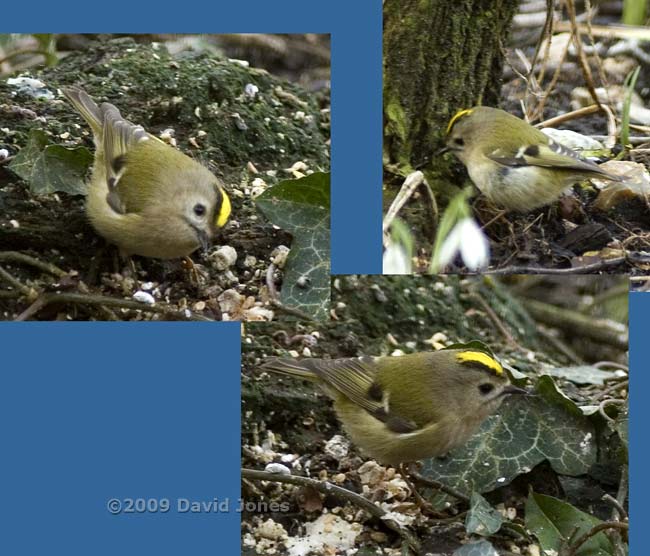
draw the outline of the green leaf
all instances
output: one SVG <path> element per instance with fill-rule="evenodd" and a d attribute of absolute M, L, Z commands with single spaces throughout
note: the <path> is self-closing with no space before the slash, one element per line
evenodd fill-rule
<path fill-rule="evenodd" d="M 491 348 L 485 343 L 479 340 L 474 340 L 464 343 L 455 343 L 448 346 L 443 349 L 461 349 L 477 351 L 483 352 L 493 358 L 496 358 Z"/>
<path fill-rule="evenodd" d="M 528 472 L 544 460 L 548 460 L 555 471 L 562 474 L 574 476 L 586 473 L 596 461 L 597 450 L 595 429 L 590 421 L 573 402 L 559 391 L 550 377 L 542 376 L 537 383 L 535 396 L 513 396 L 505 400 L 498 414 L 489 417 L 465 445 L 453 451 L 447 457 L 425 460 L 422 472 L 424 476 L 442 482 L 459 490 L 469 496 L 472 491 L 487 492 L 510 483 L 518 475 Z M 441 495 L 437 495 L 432 502 L 438 506 L 447 499 Z"/>
<path fill-rule="evenodd" d="M 499 554 L 489 541 L 482 540 L 481 541 L 469 543 L 464 545 L 453 552 L 452 556 L 499 556 Z"/>
<path fill-rule="evenodd" d="M 89 150 L 84 147 L 70 149 L 51 143 L 45 132 L 41 130 L 31 130 L 27 144 L 16 156 L 9 166 L 14 173 L 29 183 L 31 193 L 35 195 L 43 195 L 58 192 L 62 192 L 74 195 L 85 195 L 87 191 L 84 179 L 87 171 L 92 162 L 93 157 Z"/>
<path fill-rule="evenodd" d="M 44 57 L 48 66 L 55 66 L 58 62 L 58 57 L 56 51 L 56 34 L 33 34 L 39 45 L 39 49 Z"/>
<path fill-rule="evenodd" d="M 503 522 L 503 516 L 490 505 L 479 493 L 473 492 L 470 501 L 470 508 L 466 516 L 465 525 L 466 531 L 471 534 L 477 534 L 483 536 L 489 536 L 495 533 L 500 529 Z"/>
<path fill-rule="evenodd" d="M 525 518 L 526 528 L 537 537 L 543 550 L 549 553 L 559 553 L 561 548 L 566 547 L 566 541 L 573 535 L 574 540 L 602 522 L 593 516 L 579 510 L 567 503 L 552 497 L 531 492 L 526 503 Z M 614 549 L 609 539 L 604 532 L 600 532 L 585 542 L 576 552 L 574 556 L 606 556 L 614 554 Z"/>
<path fill-rule="evenodd" d="M 631 105 L 631 99 L 641 67 L 638 66 L 627 75 L 624 82 L 624 86 L 626 89 L 626 95 L 623 104 L 621 122 L 621 145 L 625 150 L 628 146 L 629 138 L 630 111 Z"/>
<path fill-rule="evenodd" d="M 273 223 L 292 234 L 293 238 L 291 250 L 285 266 L 283 283 L 280 295 L 280 302 L 284 305 L 298 309 L 316 318 L 323 318 L 328 314 L 330 298 L 330 173 L 315 173 L 303 178 L 284 181 L 271 188 L 257 198 L 257 205 L 266 217 Z"/>

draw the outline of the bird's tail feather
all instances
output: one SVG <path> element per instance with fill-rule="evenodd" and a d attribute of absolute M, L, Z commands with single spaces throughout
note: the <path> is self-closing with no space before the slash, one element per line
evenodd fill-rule
<path fill-rule="evenodd" d="M 62 89 L 62 92 L 75 108 L 87 122 L 91 128 L 96 138 L 102 138 L 103 116 L 101 110 L 88 94 L 79 87 L 67 87 Z"/>
<path fill-rule="evenodd" d="M 276 358 L 267 361 L 262 365 L 259 368 L 264 371 L 268 371 L 281 374 L 312 381 L 317 381 L 318 377 L 314 372 L 309 370 L 299 361 L 287 358 Z"/>

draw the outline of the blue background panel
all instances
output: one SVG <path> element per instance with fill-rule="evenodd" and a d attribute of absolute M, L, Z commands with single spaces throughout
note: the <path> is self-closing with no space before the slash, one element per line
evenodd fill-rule
<path fill-rule="evenodd" d="M 648 545 L 647 530 L 641 525 L 650 514 L 648 503 L 650 499 L 650 480 L 648 476 L 648 459 L 650 455 L 648 448 L 647 433 L 650 422 L 650 403 L 645 399 L 650 393 L 650 343 L 649 339 L 650 325 L 650 293 L 630 293 L 630 372 L 629 401 L 630 405 L 629 426 L 629 462 L 630 466 L 629 497 L 629 513 L 631 517 L 630 536 L 630 556 L 642 556 L 648 553 Z"/>
<path fill-rule="evenodd" d="M 0 554 L 24 555 L 51 554 L 88 555 L 197 554 L 220 549 L 229 554 L 239 554 L 240 438 L 240 324 L 209 323 L 33 323 L 22 325 L 0 324 L 0 421 L 2 425 L 2 449 L 0 457 Z M 222 511 L 183 512 L 186 501 L 212 503 L 216 497 Z M 128 499 L 150 500 L 150 510 L 161 509 L 168 499 L 170 511 L 144 511 L 134 502 L 129 513 Z M 122 503 L 122 512 L 113 515 L 106 506 L 112 498 Z"/>

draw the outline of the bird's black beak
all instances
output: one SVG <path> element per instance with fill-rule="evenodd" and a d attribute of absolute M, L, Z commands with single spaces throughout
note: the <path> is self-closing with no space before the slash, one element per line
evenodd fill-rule
<path fill-rule="evenodd" d="M 210 237 L 205 231 L 195 227 L 196 236 L 200 244 L 201 249 L 204 253 L 208 251 L 210 244 Z"/>
<path fill-rule="evenodd" d="M 527 390 L 513 385 L 508 385 L 503 389 L 502 394 L 503 395 L 509 395 L 513 394 L 518 395 L 529 395 L 527 396 L 534 395 L 534 394 Z"/>
<path fill-rule="evenodd" d="M 448 146 L 446 146 L 435 152 L 435 156 L 439 156 L 451 150 Z"/>
<path fill-rule="evenodd" d="M 199 239 L 201 244 L 202 251 L 205 253 L 208 251 L 211 243 L 209 238 L 207 234 L 204 232 L 200 235 Z"/>

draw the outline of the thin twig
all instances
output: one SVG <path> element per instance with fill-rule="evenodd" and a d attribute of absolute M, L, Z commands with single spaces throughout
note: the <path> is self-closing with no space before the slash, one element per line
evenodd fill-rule
<path fill-rule="evenodd" d="M 553 0 L 547 0 L 545 25 L 539 41 L 537 45 L 532 64 L 533 68 L 536 63 L 543 39 L 546 39 L 546 46 L 537 80 L 541 89 L 549 57 L 551 44 L 553 35 L 554 13 L 554 9 Z M 543 116 L 543 112 L 546 101 L 552 92 L 561 74 L 561 70 L 569 48 L 569 42 L 568 40 L 553 76 L 545 92 L 541 93 L 541 99 L 533 111 L 530 119 L 533 121 Z"/>
<path fill-rule="evenodd" d="M 274 276 L 275 271 L 277 268 L 274 263 L 270 263 L 267 269 L 266 274 L 266 283 L 269 296 L 271 300 L 276 300 L 279 298 L 276 286 L 275 287 Z"/>
<path fill-rule="evenodd" d="M 616 143 L 617 129 L 616 119 L 613 112 L 609 106 L 605 104 L 601 104 L 601 108 L 605 113 L 607 117 L 607 121 L 608 135 L 605 141 L 605 146 L 610 149 L 613 148 Z"/>
<path fill-rule="evenodd" d="M 276 482 L 301 486 L 308 486 L 326 495 L 333 495 L 362 508 L 372 516 L 382 521 L 389 528 L 399 534 L 402 539 L 417 552 L 419 552 L 419 542 L 411 532 L 401 526 L 393 520 L 387 517 L 387 512 L 369 500 L 360 495 L 341 487 L 328 482 L 300 476 L 271 473 L 265 471 L 242 468 L 241 473 L 242 478 L 252 480 Z"/>
<path fill-rule="evenodd" d="M 602 498 L 602 500 L 611 504 L 614 508 L 614 514 L 618 514 L 612 517 L 618 517 L 619 520 L 624 521 L 628 521 L 628 515 L 625 509 L 619 501 L 615 498 L 609 494 L 605 494 Z"/>
<path fill-rule="evenodd" d="M 572 334 L 579 329 L 582 336 L 618 349 L 627 350 L 628 346 L 628 327 L 610 319 L 600 319 L 569 309 L 532 299 L 525 299 L 521 302 L 528 312 L 535 320 L 552 327 L 558 328 Z"/>
<path fill-rule="evenodd" d="M 271 306 L 280 311 L 306 321 L 314 322 L 317 320 L 314 317 L 296 308 L 288 306 L 283 304 L 278 300 L 270 300 Z"/>
<path fill-rule="evenodd" d="M 17 262 L 32 266 L 38 269 L 53 275 L 59 278 L 65 277 L 69 274 L 53 264 L 42 261 L 26 254 L 14 251 L 2 251 L 0 254 L 0 261 L 6 261 Z"/>
<path fill-rule="evenodd" d="M 600 111 L 599 105 L 592 104 L 557 116 L 536 124 L 535 127 L 542 128 L 549 127 L 553 127 L 558 124 Z"/>
<path fill-rule="evenodd" d="M 588 61 L 583 49 L 580 31 L 576 19 L 576 15 L 575 0 L 565 0 L 565 4 L 567 9 L 567 13 L 571 22 L 572 30 L 571 29 L 574 44 L 576 48 L 577 57 L 581 67 L 587 88 L 595 103 L 601 107 L 601 103 L 596 92 L 591 72 Z"/>
<path fill-rule="evenodd" d="M 628 138 L 628 142 L 632 145 L 639 145 L 647 143 L 650 143 L 650 136 L 635 136 Z M 600 141 L 606 141 L 609 136 L 601 135 L 590 135 L 591 138 Z M 635 149 L 633 152 L 637 153 L 638 152 L 643 152 L 647 149 Z"/>
<path fill-rule="evenodd" d="M 605 410 L 606 406 L 612 404 L 620 405 L 625 403 L 625 400 L 621 399 L 614 399 L 610 398 L 604 400 L 600 402 L 598 410 L 600 415 L 607 421 L 613 423 L 617 420 L 609 416 L 608 416 Z"/>
<path fill-rule="evenodd" d="M 392 222 L 402 208 L 414 193 L 418 187 L 422 186 L 425 191 L 428 207 L 434 227 L 437 227 L 438 215 L 438 209 L 433 192 L 427 181 L 424 178 L 424 174 L 420 171 L 415 171 L 408 175 L 405 179 L 398 193 L 392 202 L 383 220 L 382 227 L 385 248 L 387 245 L 387 237 L 388 231 Z"/>
<path fill-rule="evenodd" d="M 211 322 L 213 320 L 194 313 L 189 310 L 179 310 L 165 304 L 159 303 L 152 305 L 147 305 L 134 300 L 115 298 L 98 295 L 89 295 L 74 293 L 42 293 L 25 311 L 16 317 L 15 321 L 24 321 L 32 317 L 45 307 L 52 304 L 70 303 L 82 305 L 111 307 L 128 309 L 158 314 L 160 314 L 180 320 L 193 321 L 206 321 Z"/>
<path fill-rule="evenodd" d="M 474 292 L 469 295 L 477 301 L 510 345 L 521 352 L 527 353 L 528 351 L 519 344 L 512 335 L 503 322 L 480 294 Z"/>
<path fill-rule="evenodd" d="M 584 361 L 577 353 L 558 337 L 551 333 L 551 331 L 542 326 L 538 328 L 538 333 L 558 351 L 565 355 L 571 362 L 577 365 L 583 365 Z"/>
<path fill-rule="evenodd" d="M 589 531 L 581 536 L 572 544 L 567 553 L 567 556 L 574 556 L 580 547 L 588 540 L 600 532 L 605 530 L 616 529 L 623 531 L 629 531 L 629 526 L 627 523 L 614 521 L 609 521 L 607 522 L 601 523 L 595 526 Z"/>
<path fill-rule="evenodd" d="M 602 399 L 616 391 L 622 389 L 628 389 L 628 381 L 627 377 L 624 381 L 618 382 L 618 381 L 613 384 L 602 390 L 594 397 L 594 402 Z"/>
<path fill-rule="evenodd" d="M 609 39 L 615 38 L 624 39 L 638 39 L 646 42 L 650 36 L 650 32 L 647 27 L 643 26 L 636 27 L 632 26 L 614 25 L 609 23 L 606 25 L 592 25 L 592 35 L 599 37 L 606 37 Z M 556 23 L 556 31 L 561 32 L 571 32 L 573 25 L 569 22 L 561 21 Z M 576 26 L 581 30 L 588 31 L 581 23 Z"/>
<path fill-rule="evenodd" d="M 425 477 L 418 473 L 410 470 L 409 476 L 417 482 L 434 489 L 444 492 L 465 503 L 470 504 L 470 498 L 454 488 L 432 479 Z"/>
<path fill-rule="evenodd" d="M 27 297 L 29 300 L 33 300 L 37 293 L 34 289 L 27 286 L 23 284 L 17 279 L 12 275 L 1 267 L 0 268 L 0 278 L 6 282 L 11 286 Z"/>
<path fill-rule="evenodd" d="M 512 266 L 505 267 L 484 271 L 485 274 L 542 274 L 565 275 L 585 274 L 600 271 L 614 266 L 618 266 L 626 262 L 629 258 L 625 257 L 614 257 L 616 258 L 605 259 L 597 262 L 575 267 L 561 269 L 544 267 Z"/>
<path fill-rule="evenodd" d="M 382 228 L 385 234 L 393 220 L 404 205 L 413 194 L 419 185 L 423 183 L 424 179 L 424 174 L 420 171 L 415 171 L 408 175 L 405 179 L 398 193 L 391 204 L 383 220 Z"/>
<path fill-rule="evenodd" d="M 0 58 L 0 65 L 4 64 L 8 62 L 13 58 L 23 55 L 31 55 L 29 54 L 41 55 L 47 60 L 52 54 L 52 53 L 42 49 L 31 49 L 28 48 L 12 51 L 2 58 Z"/>
<path fill-rule="evenodd" d="M 628 492 L 629 470 L 627 465 L 623 465 L 621 472 L 621 477 L 618 490 L 616 499 L 619 507 L 623 508 L 628 496 Z M 627 513 L 623 513 L 625 514 L 621 514 L 621 518 L 627 520 Z"/>

